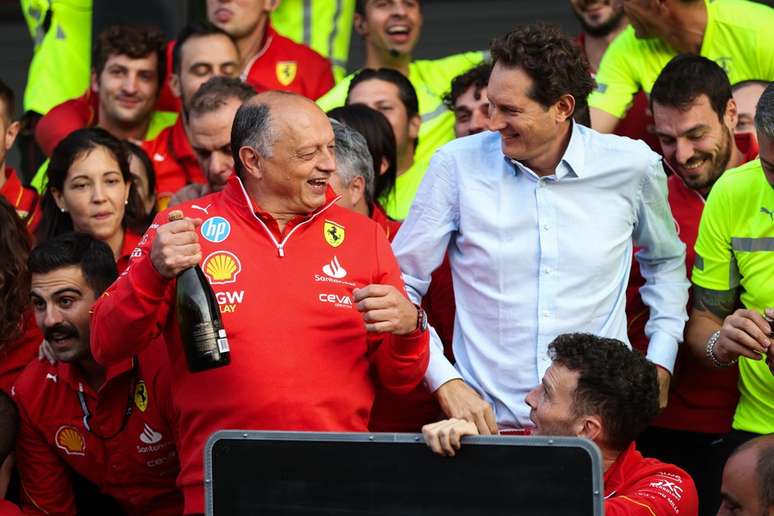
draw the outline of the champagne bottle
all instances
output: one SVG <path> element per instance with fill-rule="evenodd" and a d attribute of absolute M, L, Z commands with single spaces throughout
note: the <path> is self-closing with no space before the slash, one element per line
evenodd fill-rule
<path fill-rule="evenodd" d="M 176 314 L 180 335 L 186 355 L 188 365 L 190 372 L 198 372 L 228 365 L 230 361 L 230 353 L 226 331 L 223 326 L 220 309 L 213 291 L 199 264 L 178 274 L 176 284 Z M 169 213 L 169 222 L 183 218 L 183 213 L 177 209 Z"/>

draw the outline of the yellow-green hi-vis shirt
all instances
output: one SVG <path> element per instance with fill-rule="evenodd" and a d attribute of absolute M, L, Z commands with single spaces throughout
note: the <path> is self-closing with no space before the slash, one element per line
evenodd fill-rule
<path fill-rule="evenodd" d="M 480 63 L 489 54 L 485 52 L 468 52 L 434 60 L 414 60 L 409 67 L 409 79 L 416 90 L 422 122 L 418 136 L 420 144 L 416 147 L 413 166 L 398 177 L 394 188 L 379 200 L 390 218 L 398 220 L 405 219 L 434 151 L 454 138 L 454 116 L 443 103 L 442 98 L 450 90 L 452 79 Z M 349 84 L 355 74 L 351 74 L 338 83 L 335 87 L 316 102 L 325 111 L 345 105 Z"/>
<path fill-rule="evenodd" d="M 725 172 L 713 187 L 703 212 L 696 246 L 696 260 L 692 274 L 692 283 L 706 289 L 725 291 L 739 287 L 741 301 L 745 308 L 763 313 L 764 309 L 774 307 L 774 187 L 767 180 L 759 160 L 754 160 L 738 168 Z M 740 356 L 739 365 L 740 376 L 739 383 L 740 398 L 733 420 L 733 429 L 762 434 L 774 433 L 774 377 L 763 359 L 754 361 Z"/>
<path fill-rule="evenodd" d="M 298 43 L 308 46 L 328 59 L 333 66 L 334 79 L 338 82 L 345 76 L 354 16 L 355 0 L 283 0 L 271 16 L 272 26 L 280 33 Z"/>
<path fill-rule="evenodd" d="M 708 12 L 707 26 L 699 55 L 712 59 L 725 70 L 732 85 L 744 80 L 774 81 L 774 9 L 763 4 L 744 0 L 705 0 Z M 633 96 L 641 89 L 649 94 L 655 81 L 664 67 L 677 53 L 660 39 L 637 39 L 633 28 L 629 26 L 613 41 L 605 53 L 596 76 L 597 87 L 589 98 L 589 105 L 619 118 L 623 117 L 631 105 Z"/>

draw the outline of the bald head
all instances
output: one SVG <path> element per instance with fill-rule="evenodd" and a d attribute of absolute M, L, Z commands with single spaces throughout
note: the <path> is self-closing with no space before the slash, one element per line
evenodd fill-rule
<path fill-rule="evenodd" d="M 273 147 L 282 132 L 289 127 L 297 124 L 301 119 L 313 117 L 327 118 L 323 111 L 312 101 L 305 97 L 292 93 L 281 91 L 268 91 L 256 95 L 242 104 L 235 116 L 231 134 L 231 141 L 236 173 L 243 179 L 245 170 L 244 163 L 240 156 L 240 150 L 244 147 L 250 147 L 262 157 L 271 157 Z"/>
<path fill-rule="evenodd" d="M 718 515 L 735 514 L 765 515 L 774 514 L 774 433 L 753 439 L 745 443 L 735 450 L 729 458 L 724 468 L 721 491 L 722 503 Z"/>

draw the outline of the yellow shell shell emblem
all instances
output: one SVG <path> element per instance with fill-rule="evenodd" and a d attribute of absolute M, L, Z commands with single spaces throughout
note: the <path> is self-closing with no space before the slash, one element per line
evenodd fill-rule
<path fill-rule="evenodd" d="M 335 248 L 341 245 L 345 238 L 345 228 L 337 223 L 327 220 L 325 220 L 323 231 L 325 240 L 329 245 Z"/>
<path fill-rule="evenodd" d="M 147 408 L 148 402 L 148 391 L 145 382 L 141 380 L 138 383 L 135 390 L 134 400 L 137 407 L 141 412 L 145 412 Z"/>
<path fill-rule="evenodd" d="M 56 446 L 64 451 L 69 455 L 77 455 L 81 456 L 85 455 L 86 447 L 86 443 L 84 437 L 78 429 L 72 426 L 64 425 L 59 428 L 55 435 L 55 440 Z"/>
<path fill-rule="evenodd" d="M 216 251 L 208 256 L 203 263 L 203 270 L 211 284 L 226 284 L 236 282 L 237 276 L 242 271 L 240 260 L 233 253 L 226 251 Z"/>
<path fill-rule="evenodd" d="M 295 79 L 297 72 L 297 62 L 293 61 L 281 61 L 276 64 L 275 72 L 278 82 L 284 86 L 290 85 Z"/>

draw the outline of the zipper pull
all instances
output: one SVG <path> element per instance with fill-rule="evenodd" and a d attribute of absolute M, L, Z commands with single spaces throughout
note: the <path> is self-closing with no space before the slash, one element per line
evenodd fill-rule
<path fill-rule="evenodd" d="M 278 251 L 279 257 L 284 257 L 284 244 L 279 244 L 278 247 Z"/>

